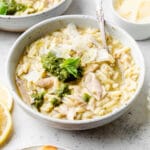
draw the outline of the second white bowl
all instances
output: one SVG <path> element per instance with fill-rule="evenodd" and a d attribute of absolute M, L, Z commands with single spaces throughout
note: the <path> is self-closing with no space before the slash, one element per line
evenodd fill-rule
<path fill-rule="evenodd" d="M 142 40 L 150 38 L 150 23 L 137 23 L 131 22 L 126 19 L 125 19 L 118 14 L 114 7 L 114 6 L 116 2 L 116 0 L 112 0 L 112 4 L 111 2 L 113 15 L 114 20 L 118 25 L 124 29 L 130 34 L 134 37 L 135 40 Z"/>
<path fill-rule="evenodd" d="M 40 22 L 44 20 L 52 17 L 61 15 L 62 14 L 67 10 L 70 5 L 72 1 L 73 0 L 63 0 L 61 3 L 52 8 L 46 10 L 42 12 L 28 15 L 24 16 L 20 16 L 0 15 L 0 30 L 3 30 L 15 32 L 22 32 L 24 31 L 33 25 Z"/>

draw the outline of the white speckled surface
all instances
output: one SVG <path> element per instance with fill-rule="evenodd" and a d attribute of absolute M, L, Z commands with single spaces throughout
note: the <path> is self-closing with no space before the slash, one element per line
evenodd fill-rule
<path fill-rule="evenodd" d="M 1 150 L 15 150 L 25 146 L 45 144 L 56 144 L 64 146 L 74 150 L 150 150 L 150 112 L 148 112 L 146 105 L 147 104 L 146 100 L 149 83 L 150 69 L 150 40 L 138 42 L 138 43 L 143 53 L 145 59 L 147 70 L 145 83 L 142 91 L 139 97 L 136 102 L 132 107 L 129 113 L 124 115 L 119 119 L 115 121 L 110 124 L 100 128 L 94 129 L 87 131 L 77 131 L 73 132 L 54 129 L 34 119 L 27 114 L 16 104 L 15 105 L 13 113 L 14 131 L 13 135 L 9 141 Z M 4 63 L 6 59 L 9 49 L 13 43 L 20 34 L 15 33 L 11 33 L 0 31 L 0 79 L 6 83 L 4 73 L 5 68 Z M 71 6 L 65 14 L 82 14 L 91 15 L 95 16 L 95 4 L 96 0 L 74 0 Z M 105 13 L 106 18 L 113 22 L 111 15 L 110 4 L 112 0 L 105 0 Z"/>

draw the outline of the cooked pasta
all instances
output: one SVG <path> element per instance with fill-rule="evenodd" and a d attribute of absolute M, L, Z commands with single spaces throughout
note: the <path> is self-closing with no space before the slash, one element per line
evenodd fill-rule
<path fill-rule="evenodd" d="M 36 13 L 41 12 L 49 8 L 51 8 L 55 6 L 61 2 L 63 0 L 16 0 L 17 3 L 20 3 L 26 6 L 26 9 L 23 11 L 16 12 L 15 16 L 16 15 L 23 15 Z"/>
<path fill-rule="evenodd" d="M 33 14 L 41 12 L 51 8 L 57 5 L 64 0 L 0 0 L 0 15 L 14 15 L 19 16 Z"/>
<path fill-rule="evenodd" d="M 16 70 L 16 83 L 24 101 L 34 109 L 48 116 L 61 119 L 76 120 L 82 120 L 96 118 L 109 114 L 129 101 L 132 96 L 135 92 L 138 86 L 139 70 L 138 66 L 136 65 L 131 53 L 131 49 L 120 42 L 108 34 L 107 37 L 107 42 L 109 49 L 109 53 L 104 49 L 102 47 L 101 34 L 99 30 L 94 28 L 81 28 L 77 27 L 73 24 L 69 24 L 68 26 L 45 36 L 37 40 L 27 47 L 24 54 L 20 60 Z"/>

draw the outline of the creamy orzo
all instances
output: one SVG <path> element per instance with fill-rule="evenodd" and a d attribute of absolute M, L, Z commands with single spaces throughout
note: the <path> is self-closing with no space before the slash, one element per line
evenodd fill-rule
<path fill-rule="evenodd" d="M 72 120 L 81 120 L 95 118 L 103 116 L 112 112 L 116 109 L 120 107 L 128 101 L 136 91 L 138 85 L 139 69 L 135 63 L 131 53 L 131 49 L 123 44 L 118 40 L 107 34 L 107 41 L 109 48 L 109 53 L 105 50 L 102 47 L 101 35 L 98 29 L 87 27 L 89 28 L 81 28 L 77 27 L 73 24 L 69 24 L 68 26 L 45 36 L 37 40 L 27 47 L 24 54 L 20 60 L 16 70 L 16 83 L 24 101 L 34 109 L 48 116 L 56 118 Z"/>
<path fill-rule="evenodd" d="M 19 16 L 31 14 L 38 13 L 50 8 L 54 7 L 55 6 L 64 0 L 0 0 L 0 14 L 3 15 L 15 15 Z"/>

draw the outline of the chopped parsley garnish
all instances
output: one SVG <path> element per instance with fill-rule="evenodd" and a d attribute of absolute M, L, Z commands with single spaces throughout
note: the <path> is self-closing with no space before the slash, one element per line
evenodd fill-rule
<path fill-rule="evenodd" d="M 80 64 L 80 58 L 67 58 L 69 59 L 60 58 L 56 57 L 53 53 L 49 52 L 47 55 L 43 56 L 42 55 L 42 59 L 41 61 L 44 69 L 51 74 L 58 77 L 59 80 L 63 82 L 67 82 L 74 81 L 81 78 L 82 76 L 82 71 L 83 71 Z"/>
<path fill-rule="evenodd" d="M 64 70 L 68 70 L 66 71 L 71 74 L 74 78 L 78 78 L 78 76 L 80 76 L 78 69 L 80 65 L 80 59 L 78 58 L 69 58 L 65 60 L 64 60 L 62 64 L 61 63 L 61 68 L 66 69 Z"/>
<path fill-rule="evenodd" d="M 31 95 L 34 101 L 32 104 L 33 106 L 37 108 L 38 111 L 40 111 L 40 107 L 42 106 L 44 102 L 44 98 L 45 92 L 41 92 L 39 93 L 37 92 Z"/>

